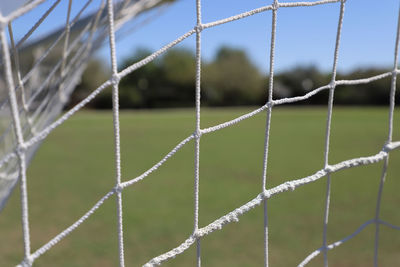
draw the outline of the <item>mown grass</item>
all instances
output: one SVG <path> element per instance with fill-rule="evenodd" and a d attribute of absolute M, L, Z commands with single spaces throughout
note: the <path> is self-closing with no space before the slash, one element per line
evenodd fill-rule
<path fill-rule="evenodd" d="M 114 186 L 114 158 L 112 116 L 110 112 L 85 112 L 78 114 L 54 131 L 41 146 L 28 171 L 29 207 L 33 251 L 37 249 L 76 220 Z M 126 266 L 139 266 L 154 257 L 178 245 L 191 234 L 193 227 L 193 191 L 194 145 L 192 140 L 164 165 L 141 182 L 124 190 L 123 197 L 125 252 Z M 261 181 L 265 123 L 265 112 L 234 126 L 202 137 L 200 159 L 200 226 L 204 226 L 255 197 L 261 190 Z M 295 266 L 322 243 L 322 224 L 326 177 L 316 182 L 274 197 L 269 202 L 270 240 L 270 266 Z M 322 168 L 323 164 L 326 108 L 277 108 L 273 110 L 268 172 L 268 188 L 288 180 L 302 178 Z M 158 161 L 178 143 L 194 131 L 194 112 L 190 110 L 158 110 L 158 111 L 121 112 L 122 171 L 123 181 L 131 179 L 142 173 Z M 118 258 L 115 198 L 112 197 L 90 218 L 75 231 L 36 261 L 34 266 L 118 266 Z M 374 217 L 377 192 L 382 167 L 381 163 L 343 171 L 332 175 L 332 190 L 328 242 L 334 242 L 348 235 L 364 222 Z M 388 108 L 335 108 L 332 123 L 330 164 L 351 158 L 375 154 L 382 148 L 387 135 Z M 202 266 L 263 266 L 263 207 L 258 207 L 241 217 L 239 222 L 228 225 L 202 240 Z M 22 259 L 22 240 L 18 188 L 0 215 L 0 266 L 13 266 Z M 330 266 L 372 266 L 375 227 L 370 225 L 354 239 L 329 252 Z M 381 218 L 400 226 L 399 202 L 400 172 L 400 152 L 392 152 L 382 203 Z M 400 232 L 381 226 L 379 257 L 380 266 L 396 266 L 400 261 Z M 203 109 L 201 124 L 203 128 L 231 119 L 251 109 Z M 195 247 L 168 262 L 164 266 L 195 266 Z M 400 114 L 396 113 L 394 140 L 399 140 L 398 118 Z M 321 266 L 322 260 L 320 256 L 308 266 Z"/>

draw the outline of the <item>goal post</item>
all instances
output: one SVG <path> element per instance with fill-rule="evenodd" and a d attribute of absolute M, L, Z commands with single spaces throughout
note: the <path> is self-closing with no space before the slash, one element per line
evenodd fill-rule
<path fill-rule="evenodd" d="M 115 35 L 118 28 L 141 12 L 160 4 L 162 0 L 116 1 L 101 1 L 94 13 L 87 17 L 84 24 L 74 38 L 69 39 L 83 12 L 92 1 L 85 2 L 75 18 L 71 16 L 72 0 L 69 1 L 65 26 L 54 38 L 54 42 L 39 54 L 29 71 L 23 76 L 20 69 L 22 63 L 18 57 L 22 45 L 60 1 L 55 1 L 21 41 L 14 40 L 12 24 L 15 19 L 32 10 L 45 0 L 27 1 L 15 1 L 19 6 L 1 7 L 0 30 L 2 82 L 7 91 L 0 107 L 0 115 L 8 119 L 0 140 L 0 208 L 4 205 L 14 186 L 19 181 L 21 194 L 22 222 L 24 257 L 18 266 L 33 266 L 35 261 L 76 229 L 107 201 L 115 196 L 119 260 L 119 266 L 125 266 L 125 253 L 124 244 L 124 227 L 123 205 L 122 196 L 125 189 L 139 183 L 164 164 L 184 146 L 194 145 L 193 206 L 193 233 L 174 248 L 165 248 L 166 252 L 149 260 L 144 266 L 156 266 L 177 256 L 192 247 L 196 247 L 196 265 L 201 266 L 201 242 L 203 238 L 232 222 L 237 222 L 242 215 L 259 206 L 263 206 L 263 217 L 259 219 L 263 225 L 264 245 L 263 254 L 265 266 L 269 266 L 269 199 L 322 179 L 326 180 L 324 212 L 321 216 L 322 224 L 321 246 L 304 257 L 298 266 L 305 266 L 321 253 L 326 267 L 329 261 L 329 252 L 354 237 L 369 225 L 375 225 L 374 246 L 374 265 L 378 266 L 378 255 L 380 228 L 385 227 L 400 230 L 399 226 L 383 220 L 380 215 L 382 194 L 391 152 L 400 148 L 400 141 L 393 139 L 393 126 L 398 68 L 398 59 L 400 28 L 400 15 L 398 19 L 393 65 L 390 71 L 375 76 L 354 80 L 339 80 L 336 75 L 340 54 L 342 28 L 346 27 L 345 4 L 353 0 L 327 0 L 295 2 L 272 0 L 270 4 L 217 21 L 203 22 L 201 0 L 196 0 L 194 24 L 186 33 L 148 56 L 122 70 L 118 70 L 116 39 Z M 106 88 L 112 88 L 114 151 L 114 186 L 92 207 L 76 221 L 39 248 L 32 248 L 30 242 L 28 180 L 26 173 L 29 162 L 35 151 L 48 135 L 91 101 Z M 126 76 L 149 63 L 190 36 L 195 36 L 195 59 L 196 63 L 195 86 L 195 117 L 194 132 L 180 142 L 149 169 L 132 179 L 123 181 L 121 174 L 121 154 L 119 102 L 119 83 Z M 255 15 L 262 12 L 270 12 L 272 21 L 270 33 L 268 97 L 263 105 L 246 114 L 225 122 L 206 128 L 201 128 L 201 114 L 202 34 L 207 29 Z M 204 226 L 199 225 L 200 186 L 201 140 L 204 136 L 239 123 L 261 113 L 266 113 L 262 167 L 259 193 L 239 207 Z M 279 16 L 280 9 L 317 6 L 339 5 L 336 30 L 330 82 L 303 95 L 277 99 L 273 98 L 276 55 L 275 42 L 280 23 Z M 322 92 L 329 92 L 324 142 L 323 165 L 308 176 L 297 179 L 292 179 L 273 187 L 269 186 L 269 176 L 268 167 L 273 109 L 277 106 L 305 101 Z M 345 160 L 338 163 L 332 163 L 329 158 L 332 118 L 336 86 L 364 84 L 391 77 L 386 138 L 382 136 L 382 149 L 373 154 Z M 354 232 L 333 243 L 328 243 L 331 176 L 335 173 L 356 167 L 379 163 L 383 162 L 374 217 L 360 225 Z M 78 82 L 90 57 L 104 39 L 108 39 L 111 74 L 106 81 L 75 106 L 59 116 L 66 101 Z M 52 50 L 58 50 L 60 56 L 51 69 L 45 70 L 42 63 Z"/>

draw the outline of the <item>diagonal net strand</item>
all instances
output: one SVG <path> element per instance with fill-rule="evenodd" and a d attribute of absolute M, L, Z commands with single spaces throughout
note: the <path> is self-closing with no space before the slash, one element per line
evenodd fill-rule
<path fill-rule="evenodd" d="M 131 1 L 115 2 L 108 0 L 106 6 L 102 0 L 97 12 L 75 40 L 70 41 L 72 28 L 84 11 L 92 1 L 88 0 L 75 17 L 70 20 L 72 0 L 68 2 L 67 18 L 64 29 L 52 44 L 42 54 L 25 76 L 21 76 L 18 56 L 20 47 L 27 40 L 58 4 L 60 0 L 54 2 L 19 42 L 14 43 L 11 22 L 41 4 L 44 0 L 29 1 L 29 3 L 5 17 L 0 16 L 2 56 L 3 69 L 9 96 L 8 101 L 12 117 L 12 124 L 7 131 L 15 130 L 16 148 L 4 154 L 0 160 L 0 168 L 17 159 L 20 178 L 24 251 L 24 258 L 19 266 L 31 266 L 34 261 L 71 233 L 85 221 L 109 198 L 115 194 L 116 198 L 119 257 L 119 266 L 125 266 L 124 257 L 122 200 L 122 191 L 147 177 L 193 139 L 195 144 L 194 161 L 194 229 L 192 234 L 179 246 L 150 260 L 145 266 L 154 266 L 178 255 L 196 243 L 197 257 L 197 266 L 201 266 L 200 238 L 223 228 L 226 224 L 238 221 L 238 217 L 259 205 L 264 203 L 264 265 L 268 267 L 268 223 L 267 200 L 271 197 L 327 177 L 327 184 L 324 217 L 323 242 L 322 246 L 307 256 L 299 266 L 303 266 L 323 252 L 325 266 L 328 265 L 327 251 L 339 246 L 354 237 L 369 225 L 374 223 L 376 228 L 375 237 L 374 264 L 377 266 L 380 224 L 400 231 L 400 227 L 380 219 L 379 215 L 383 186 L 389 162 L 389 153 L 400 148 L 400 141 L 392 142 L 395 91 L 398 68 L 398 53 L 400 29 L 400 9 L 395 48 L 393 70 L 379 75 L 353 80 L 336 80 L 336 73 L 344 10 L 346 0 L 325 0 L 309 2 L 287 2 L 283 3 L 273 0 L 273 4 L 265 6 L 223 19 L 203 24 L 201 13 L 201 0 L 196 0 L 196 23 L 194 28 L 145 58 L 118 72 L 116 54 L 115 33 L 117 29 L 128 17 L 121 16 L 123 10 L 130 10 Z M 86 213 L 69 227 L 31 254 L 29 231 L 26 167 L 30 152 L 54 130 L 87 104 L 106 88 L 112 86 L 114 137 L 115 175 L 115 186 L 106 194 Z M 196 124 L 194 133 L 181 141 L 158 162 L 142 174 L 132 179 L 122 182 L 121 171 L 120 132 L 118 88 L 120 79 L 142 67 L 194 34 L 196 35 L 196 63 L 195 102 Z M 252 16 L 265 11 L 272 11 L 268 100 L 266 104 L 246 114 L 220 124 L 201 129 L 200 125 L 201 44 L 201 34 L 203 30 Z M 200 136 L 230 127 L 254 116 L 262 111 L 266 111 L 266 123 L 262 183 L 262 192 L 248 202 L 204 227 L 199 227 L 199 180 Z M 307 7 L 340 3 L 340 11 L 337 31 L 331 82 L 327 85 L 315 89 L 301 96 L 273 100 L 275 45 L 278 8 Z M 290 180 L 267 190 L 267 171 L 272 111 L 273 106 L 304 101 L 325 90 L 329 90 L 328 110 L 326 128 L 324 158 L 324 168 L 309 176 L 295 180 Z M 340 85 L 351 85 L 366 84 L 391 77 L 388 138 L 381 151 L 374 155 L 350 159 L 333 165 L 329 165 L 328 157 L 334 94 Z M 349 235 L 331 244 L 327 244 L 327 230 L 330 196 L 331 174 L 345 169 L 377 163 L 384 161 L 378 193 L 375 218 L 367 221 Z M 109 37 L 109 44 L 112 72 L 111 77 L 80 102 L 59 118 L 41 116 L 42 113 L 51 113 L 60 94 L 62 99 L 67 97 L 77 82 L 99 37 Z M 56 63 L 36 91 L 25 100 L 25 86 L 39 68 L 42 62 L 57 45 L 64 38 L 61 60 Z M 38 105 L 34 113 L 30 114 L 30 109 L 37 97 L 52 84 L 59 88 L 54 95 L 46 95 L 43 102 Z M 160 0 L 139 0 L 138 2 L 157 4 Z M 89 32 L 88 42 L 81 44 L 80 39 Z M 5 33 L 8 25 L 11 44 L 10 48 Z M 28 126 L 23 124 L 21 119 L 24 112 Z M 16 97 L 22 96 L 22 108 Z M 11 55 L 14 59 L 15 71 L 11 64 Z M 41 126 L 37 131 L 34 127 L 39 121 Z M 26 129 L 32 129 L 30 134 L 26 135 Z M 105 17 L 102 11 L 107 7 Z M 17 80 L 17 85 L 14 84 L 14 76 Z M 94 34 L 100 28 L 100 34 Z"/>
<path fill-rule="evenodd" d="M 329 166 L 327 169 L 322 169 L 309 176 L 295 180 L 289 180 L 286 182 L 265 191 L 256 196 L 255 198 L 231 212 L 223 216 L 206 226 L 198 230 L 198 235 L 203 236 L 210 234 L 215 231 L 221 230 L 223 226 L 232 222 L 237 222 L 239 217 L 257 206 L 263 203 L 263 201 L 281 193 L 288 191 L 293 191 L 299 187 L 316 181 L 326 176 L 330 173 L 332 173 L 347 169 L 371 164 L 375 164 L 383 160 L 387 156 L 387 152 L 381 151 L 375 155 L 364 157 L 356 158 L 344 161 L 334 165 Z M 195 239 L 192 235 L 190 237 L 177 247 L 152 259 L 143 266 L 153 266 L 161 264 L 161 263 L 182 253 L 189 248 L 194 243 Z"/>
<path fill-rule="evenodd" d="M 400 141 L 398 142 L 394 142 L 385 147 L 377 154 L 372 156 L 356 158 L 341 162 L 337 164 L 330 166 L 328 170 L 322 169 L 312 175 L 302 178 L 296 180 L 292 180 L 270 189 L 263 192 L 261 198 L 269 198 L 276 194 L 282 193 L 291 190 L 293 190 L 300 186 L 317 181 L 327 175 L 328 172 L 336 172 L 350 168 L 377 163 L 383 160 L 387 153 L 400 148 Z M 44 245 L 38 250 L 31 255 L 34 260 L 68 235 L 93 214 L 104 202 L 108 198 L 115 193 L 115 189 L 109 192 L 100 200 L 86 213 L 76 222 L 54 238 Z M 201 236 L 207 235 L 216 230 L 220 230 L 227 223 L 233 222 L 232 218 L 237 218 L 237 216 L 243 214 L 261 203 L 263 200 L 258 201 L 260 194 L 256 199 L 249 202 L 242 206 L 240 213 L 237 211 L 224 216 L 224 220 L 218 219 L 208 226 L 200 229 L 207 229 L 207 232 L 199 231 Z M 389 225 L 389 227 L 400 230 L 398 226 Z M 174 252 L 170 258 L 180 254 Z M 196 239 L 194 237 L 192 245 Z M 386 225 L 389 223 L 381 223 Z"/>
<path fill-rule="evenodd" d="M 86 105 L 102 91 L 111 85 L 111 78 L 94 90 L 88 97 L 83 100 L 52 124 L 29 140 L 25 144 L 27 148 L 32 146 L 46 138 L 51 132 L 78 111 Z M 229 121 L 200 130 L 202 134 L 210 133 L 228 127 L 232 126 L 243 120 L 245 120 L 254 116 L 268 108 L 268 103 L 255 110 Z M 302 96 L 299 96 L 287 98 L 283 98 L 272 101 L 272 105 L 282 105 L 304 101 L 321 92 L 321 91 L 329 89 L 330 85 L 327 85 L 314 89 Z M 336 85 L 343 85 L 352 84 L 350 85 L 366 84 L 381 79 L 392 76 L 392 72 L 387 72 L 382 74 L 367 78 L 354 80 L 340 80 L 336 82 Z M 10 152 L 3 157 L 0 161 L 0 167 L 7 163 L 11 158 L 15 157 L 15 152 Z M 395 75 L 400 75 L 397 71 Z"/>

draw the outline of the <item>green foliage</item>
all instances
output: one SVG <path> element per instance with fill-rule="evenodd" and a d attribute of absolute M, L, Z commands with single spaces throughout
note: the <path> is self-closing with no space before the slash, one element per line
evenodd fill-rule
<path fill-rule="evenodd" d="M 297 67 L 291 70 L 280 73 L 275 76 L 274 89 L 274 98 L 299 96 L 303 95 L 312 90 L 320 87 L 329 84 L 332 78 L 331 73 L 323 73 L 313 66 L 307 66 L 303 67 Z M 384 78 L 367 84 L 349 85 L 338 85 L 335 90 L 334 103 L 341 105 L 388 105 L 391 85 L 391 77 Z M 363 69 L 358 69 L 348 73 L 339 73 L 335 80 L 353 80 L 367 78 L 387 72 L 387 69 L 380 68 L 367 68 Z M 295 103 L 299 105 L 327 105 L 329 91 L 326 90 L 315 95 L 306 101 Z M 400 100 L 399 95 L 396 95 L 396 102 Z"/>
<path fill-rule="evenodd" d="M 177 85 L 187 87 L 193 87 L 193 77 L 195 77 L 195 62 L 193 54 L 187 50 L 172 50 L 164 56 L 163 61 L 163 66 L 165 73 L 165 78 L 170 82 Z"/>
<path fill-rule="evenodd" d="M 244 105 L 255 104 L 261 100 L 263 89 L 262 77 L 258 70 L 250 61 L 244 51 L 226 47 L 222 47 L 218 52 L 215 61 L 204 67 L 203 77 L 204 83 L 203 89 L 205 93 L 205 97 L 211 105 Z"/>
<path fill-rule="evenodd" d="M 337 102 L 341 104 L 356 104 L 360 105 L 364 104 L 377 105 L 389 105 L 389 100 L 391 85 L 391 77 L 386 77 L 388 78 L 378 80 L 371 83 L 364 84 L 360 85 L 355 85 L 339 86 L 335 93 L 337 98 Z M 372 68 L 370 69 L 359 69 L 352 72 L 346 75 L 339 75 L 338 79 L 360 79 L 377 75 L 381 74 L 389 70 Z M 400 101 L 399 93 L 396 97 L 396 102 Z M 397 92 L 399 87 L 397 82 Z"/>
<path fill-rule="evenodd" d="M 147 108 L 177 106 L 187 106 L 192 105 L 194 94 L 195 60 L 193 55 L 190 51 L 184 50 L 170 50 L 168 53 L 159 59 L 155 60 L 140 68 L 121 80 L 120 86 L 121 108 Z M 138 50 L 132 58 L 124 62 L 122 67 L 124 68 L 142 59 L 151 53 L 145 50 Z"/>
<path fill-rule="evenodd" d="M 102 84 L 110 75 L 104 68 L 102 62 L 96 59 L 92 59 L 94 60 L 89 61 L 88 65 L 82 76 L 80 84 L 76 88 L 70 98 L 67 108 L 70 108 L 86 97 L 88 95 L 96 88 Z M 108 89 L 99 95 L 92 101 L 87 105 L 92 108 L 111 108 L 112 104 L 111 99 L 111 93 Z"/>
<path fill-rule="evenodd" d="M 167 107 L 179 107 L 192 106 L 195 95 L 195 76 L 196 68 L 194 55 L 192 51 L 184 49 L 172 49 L 161 57 L 141 67 L 122 79 L 120 83 L 120 108 L 144 108 Z M 245 53 L 240 50 L 223 47 L 219 51 L 215 61 L 208 64 L 203 64 L 202 94 L 202 101 L 207 105 L 219 106 L 234 105 L 247 105 L 263 103 L 263 79 L 257 68 L 252 64 Z M 79 99 L 88 94 L 88 88 L 95 88 L 99 85 L 98 80 L 104 80 L 105 72 L 98 69 L 101 64 L 95 62 L 89 65 L 88 69 L 84 74 L 81 84 L 74 95 L 72 103 L 76 103 Z M 111 90 L 107 89 L 94 100 L 90 107 L 102 109 L 112 107 Z M 145 49 L 138 49 L 134 55 L 123 62 L 121 68 L 125 68 L 141 60 L 151 53 Z M 99 79 L 101 75 L 103 79 Z"/>
<path fill-rule="evenodd" d="M 316 67 L 312 66 L 308 66 L 302 67 L 298 66 L 291 70 L 280 73 L 274 76 L 274 98 L 290 97 L 304 95 L 309 91 L 325 85 L 330 82 L 330 76 L 326 74 L 321 73 Z M 305 102 L 297 104 L 310 104 L 310 101 L 314 101 L 313 103 L 317 103 L 322 104 L 325 100 L 327 96 L 327 92 L 323 92 L 316 95 L 311 99 Z M 267 77 L 267 81 L 269 85 L 269 79 Z"/>
<path fill-rule="evenodd" d="M 193 106 L 195 95 L 195 78 L 196 74 L 195 57 L 192 51 L 180 48 L 176 48 L 168 51 L 162 56 L 137 69 L 120 81 L 120 108 L 125 109 L 177 107 L 186 107 Z M 203 105 L 216 106 L 261 105 L 266 102 L 269 88 L 269 78 L 260 73 L 258 69 L 250 60 L 244 51 L 227 47 L 221 47 L 214 60 L 208 63 L 202 62 L 201 95 Z M 314 66 L 299 66 L 292 69 L 274 74 L 274 99 L 304 95 L 310 91 L 330 83 L 332 78 L 330 73 L 321 72 Z M 357 85 L 337 86 L 335 92 L 335 104 L 344 105 L 385 105 L 389 104 L 390 86 L 390 76 L 367 84 Z M 101 62 L 97 61 L 92 61 L 83 76 L 81 84 L 73 95 L 71 105 L 84 98 L 89 92 L 111 76 L 103 70 Z M 387 69 L 359 69 L 348 73 L 338 74 L 335 80 L 351 80 L 365 78 L 384 73 Z M 111 89 L 107 89 L 90 103 L 91 108 L 108 109 L 112 107 L 111 94 Z M 299 105 L 326 105 L 328 98 L 329 90 L 324 90 L 306 101 L 295 103 Z M 124 61 L 120 68 L 125 68 L 147 57 L 151 52 L 145 49 L 139 49 L 129 58 Z M 399 93 L 396 97 L 396 102 L 400 101 Z"/>

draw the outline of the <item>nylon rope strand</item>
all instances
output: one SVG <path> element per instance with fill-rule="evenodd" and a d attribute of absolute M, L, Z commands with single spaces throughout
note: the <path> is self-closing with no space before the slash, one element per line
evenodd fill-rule
<path fill-rule="evenodd" d="M 201 99 L 200 101 L 201 93 L 201 33 L 202 29 L 201 18 L 201 0 L 196 0 L 196 24 L 195 28 L 196 34 L 196 63 L 195 92 L 195 111 L 196 115 L 195 138 L 195 153 L 194 157 L 195 161 L 194 166 L 194 226 L 193 235 L 196 236 L 196 263 L 197 267 L 201 267 L 201 243 L 200 238 L 197 234 L 199 226 L 199 172 L 200 150 L 200 142 L 201 134 L 200 121 L 201 117 L 200 113 Z"/>
<path fill-rule="evenodd" d="M 112 91 L 113 113 L 114 135 L 114 140 L 116 175 L 116 183 L 115 187 L 116 193 L 117 215 L 118 235 L 119 259 L 119 263 L 120 267 L 125 267 L 124 258 L 123 228 L 122 207 L 122 190 L 120 189 L 121 181 L 121 164 L 120 141 L 119 111 L 119 101 L 118 97 L 119 91 L 119 79 L 117 67 L 116 51 L 115 42 L 114 17 L 114 8 L 112 0 L 107 0 L 108 6 L 109 30 L 109 41 L 110 51 L 112 66 Z"/>
<path fill-rule="evenodd" d="M 394 63 L 392 74 L 390 96 L 389 118 L 388 121 L 388 131 L 387 144 L 390 144 L 392 142 L 393 128 L 393 122 L 395 102 L 396 84 L 398 65 L 399 44 L 400 34 L 400 6 L 399 8 L 398 17 L 398 21 L 396 39 L 394 54 Z M 378 190 L 378 194 L 377 199 L 375 215 L 375 232 L 374 255 L 374 267 L 378 266 L 378 259 L 379 239 L 380 221 L 379 217 L 380 213 L 381 201 L 383 188 L 387 173 L 387 170 L 389 162 L 389 153 L 385 158 Z"/>
<path fill-rule="evenodd" d="M 262 183 L 262 190 L 265 191 L 266 190 L 267 176 L 268 154 L 269 150 L 269 146 L 270 132 L 272 111 L 273 93 L 274 64 L 275 54 L 275 47 L 277 19 L 277 13 L 279 5 L 278 1 L 274 0 L 272 10 L 272 21 L 271 38 L 270 49 L 269 82 L 269 86 L 267 106 L 266 127 L 265 133 L 264 150 L 263 166 Z M 267 197 L 264 201 L 264 262 L 264 266 L 268 267 L 269 263 L 268 254 L 269 250 L 268 245 L 268 216 Z"/>
<path fill-rule="evenodd" d="M 3 62 L 5 63 L 4 70 L 4 77 L 5 75 L 12 117 L 15 134 L 17 141 L 17 152 L 19 168 L 20 185 L 21 209 L 22 214 L 21 215 L 23 237 L 24 249 L 24 263 L 29 266 L 31 265 L 30 254 L 31 249 L 30 244 L 30 234 L 28 212 L 28 204 L 26 172 L 26 160 L 25 147 L 22 130 L 16 95 L 14 89 L 15 88 L 13 78 L 10 56 L 5 31 L 6 24 L 4 22 L 1 26 L 1 32 L 0 34 L 3 58 Z"/>
<path fill-rule="evenodd" d="M 337 30 L 333 64 L 332 71 L 332 76 L 330 85 L 329 89 L 328 110 L 326 126 L 325 144 L 324 159 L 324 168 L 328 170 L 326 185 L 326 192 L 324 213 L 323 228 L 323 241 L 322 248 L 323 246 L 324 266 L 328 267 L 328 259 L 326 245 L 327 247 L 327 233 L 329 214 L 330 203 L 331 187 L 331 175 L 329 172 L 330 167 L 329 164 L 329 156 L 331 125 L 333 108 L 334 94 L 336 86 L 336 79 L 339 50 L 340 41 L 343 22 L 345 3 L 346 0 L 341 0 L 340 11 Z"/>
<path fill-rule="evenodd" d="M 65 37 L 63 46 L 62 57 L 60 72 L 61 80 L 63 80 L 65 75 L 66 75 L 65 71 L 67 58 L 67 54 L 69 42 L 70 32 L 70 17 L 72 5 L 72 0 L 69 0 L 68 3 L 67 13 L 65 31 Z M 64 92 L 64 86 L 63 81 L 62 81 L 59 86 L 59 93 L 60 101 L 64 103 L 65 102 L 67 101 L 66 96 Z"/>

